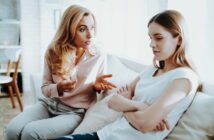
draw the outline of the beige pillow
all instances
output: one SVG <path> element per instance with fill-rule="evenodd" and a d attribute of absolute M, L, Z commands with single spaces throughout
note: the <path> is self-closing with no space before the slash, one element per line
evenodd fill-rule
<path fill-rule="evenodd" d="M 99 101 L 93 106 L 88 109 L 83 120 L 79 126 L 75 129 L 74 133 L 80 133 L 96 131 L 108 124 L 112 122 L 117 118 L 122 115 L 122 113 L 114 111 L 114 110 L 108 108 L 107 103 L 108 101 L 111 97 L 116 91 L 116 89 L 108 91 L 108 93 L 102 93 L 110 95 L 106 97 L 100 101 Z M 108 80 L 110 81 L 116 85 L 117 85 L 118 88 L 125 85 L 126 84 L 128 84 L 137 77 L 138 73 L 135 72 L 128 68 L 119 61 L 118 59 L 114 57 L 110 57 L 109 59 L 108 57 L 108 73 L 114 74 L 112 75 L 114 76 Z"/>
<path fill-rule="evenodd" d="M 179 121 L 177 125 L 172 132 L 166 139 L 167 140 L 209 140 L 214 139 L 214 97 L 212 96 L 210 96 L 204 93 L 198 92 L 192 104 L 188 110 L 182 117 Z"/>
<path fill-rule="evenodd" d="M 214 96 L 214 85 L 212 84 L 208 84 L 210 83 L 203 82 L 203 84 L 202 82 L 203 86 L 202 90 L 203 92 L 212 96 Z"/>

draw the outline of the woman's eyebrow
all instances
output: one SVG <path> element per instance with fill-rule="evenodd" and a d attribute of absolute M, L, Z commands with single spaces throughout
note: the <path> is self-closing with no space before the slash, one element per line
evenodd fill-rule
<path fill-rule="evenodd" d="M 149 37 L 154 36 L 154 37 L 158 36 L 162 36 L 162 34 L 158 33 L 154 33 L 156 34 L 148 34 Z"/>
<path fill-rule="evenodd" d="M 79 28 L 82 27 L 87 27 L 87 25 L 82 24 L 78 26 Z"/>
<path fill-rule="evenodd" d="M 152 35 L 154 36 L 158 36 L 163 35 L 159 33 L 155 33 L 155 34 Z"/>

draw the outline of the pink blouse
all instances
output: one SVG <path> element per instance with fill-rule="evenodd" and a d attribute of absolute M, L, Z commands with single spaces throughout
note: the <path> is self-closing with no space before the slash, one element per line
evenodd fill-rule
<path fill-rule="evenodd" d="M 51 69 L 52 68 L 48 67 L 46 60 L 45 63 L 44 68 L 42 89 L 43 94 L 47 97 L 53 98 L 57 98 L 65 104 L 72 107 L 80 108 L 84 108 L 86 109 L 90 107 L 90 105 L 96 102 L 97 96 L 96 98 L 96 93 L 93 89 L 93 84 L 95 81 L 96 77 L 103 74 L 105 70 L 105 59 L 106 55 L 97 48 L 94 47 L 93 49 L 87 49 L 81 58 L 78 64 L 76 65 L 73 64 L 73 70 L 75 70 L 76 71 L 71 71 L 71 76 L 75 75 L 75 76 L 77 80 L 76 86 L 73 90 L 64 92 L 63 96 L 58 96 L 57 84 L 55 84 L 61 80 L 61 78 L 60 77 L 51 73 Z"/>

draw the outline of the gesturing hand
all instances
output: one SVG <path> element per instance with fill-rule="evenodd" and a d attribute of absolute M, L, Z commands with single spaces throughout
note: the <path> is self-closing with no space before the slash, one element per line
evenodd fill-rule
<path fill-rule="evenodd" d="M 60 97 L 61 96 L 63 95 L 63 92 L 70 91 L 74 89 L 76 85 L 76 81 L 72 81 L 68 79 L 65 79 L 57 83 L 57 89 Z"/>
<path fill-rule="evenodd" d="M 127 85 L 124 87 L 120 87 L 122 88 L 118 89 L 117 93 L 121 95 L 126 98 L 131 99 L 133 95 L 132 94 L 131 88 Z"/>
<path fill-rule="evenodd" d="M 115 87 L 117 86 L 112 83 L 104 79 L 107 78 L 113 77 L 112 76 L 112 74 L 105 74 L 107 75 L 102 75 L 98 77 L 97 78 L 94 85 L 95 90 L 99 91 L 102 90 L 108 90 L 113 88 L 117 88 Z"/>

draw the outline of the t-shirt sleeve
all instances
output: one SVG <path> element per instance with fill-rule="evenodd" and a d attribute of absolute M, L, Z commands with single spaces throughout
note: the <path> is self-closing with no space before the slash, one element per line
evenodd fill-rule
<path fill-rule="evenodd" d="M 190 94 L 196 92 L 197 89 L 199 84 L 199 79 L 196 73 L 192 70 L 188 68 L 182 68 L 178 69 L 172 77 L 171 81 L 178 79 L 184 79 L 182 78 L 189 80 L 191 84 L 191 89 Z"/>

